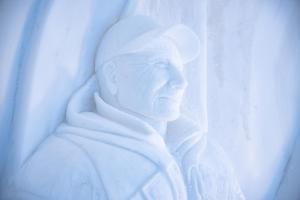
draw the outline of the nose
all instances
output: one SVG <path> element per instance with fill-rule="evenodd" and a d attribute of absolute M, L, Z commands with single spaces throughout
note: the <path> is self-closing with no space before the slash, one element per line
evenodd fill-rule
<path fill-rule="evenodd" d="M 187 86 L 187 81 L 182 70 L 179 70 L 179 67 L 175 66 L 172 66 L 170 70 L 171 71 L 170 74 L 169 84 L 171 88 L 178 89 L 185 89 Z"/>

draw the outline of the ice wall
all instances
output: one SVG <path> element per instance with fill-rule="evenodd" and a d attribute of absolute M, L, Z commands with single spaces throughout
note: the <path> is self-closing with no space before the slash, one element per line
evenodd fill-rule
<path fill-rule="evenodd" d="M 27 34 L 25 29 L 27 17 L 30 12 L 30 9 L 32 5 L 32 0 L 24 1 L 11 1 L 7 0 L 0 2 L 0 49 L 0 178 L 3 175 L 1 174 L 6 157 L 7 153 L 7 149 L 9 148 L 8 142 L 9 134 L 11 133 L 14 108 L 14 101 L 16 93 L 18 74 L 20 64 L 18 59 L 21 57 L 22 45 L 22 38 L 26 37 Z"/>
<path fill-rule="evenodd" d="M 293 148 L 295 138 L 299 131 L 299 103 L 300 81 L 299 77 L 300 71 L 300 31 L 299 0 L 266 0 L 262 1 L 246 0 L 237 0 L 225 1 L 213 0 L 208 2 L 208 103 L 209 135 L 219 140 L 230 156 L 238 173 L 242 187 L 248 199 L 273 199 L 280 182 L 285 165 Z"/>
<path fill-rule="evenodd" d="M 1 70 L 0 78 L 1 82 L 0 88 L 1 92 L 1 125 L 0 129 L 3 152 L 8 155 L 8 160 L 1 159 L 2 163 L 7 162 L 5 175 L 13 173 L 15 168 L 18 168 L 27 157 L 46 136 L 52 133 L 60 122 L 64 120 L 65 106 L 72 92 L 78 87 L 92 74 L 94 53 L 101 36 L 110 24 L 117 20 L 126 1 L 118 0 L 109 5 L 106 1 L 81 0 L 74 2 L 69 0 L 59 1 L 1 1 L 2 19 L 2 28 L 4 36 L 1 40 Z M 16 23 L 11 23 L 10 19 L 14 19 Z"/>

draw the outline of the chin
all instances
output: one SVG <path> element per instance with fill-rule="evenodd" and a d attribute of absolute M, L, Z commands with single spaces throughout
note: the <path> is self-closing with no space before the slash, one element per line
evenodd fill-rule
<path fill-rule="evenodd" d="M 180 115 L 180 103 L 175 103 L 172 101 L 158 101 L 158 102 L 154 108 L 154 115 L 153 117 L 158 120 L 163 121 L 173 121 L 177 119 Z"/>
<path fill-rule="evenodd" d="M 170 112 L 161 112 L 157 114 L 155 118 L 161 121 L 167 121 L 165 122 L 173 121 L 179 118 L 180 114 L 180 112 L 178 111 L 174 111 Z"/>

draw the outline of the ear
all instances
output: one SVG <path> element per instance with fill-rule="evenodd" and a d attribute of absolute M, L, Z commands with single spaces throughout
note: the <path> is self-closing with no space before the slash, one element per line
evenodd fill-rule
<path fill-rule="evenodd" d="M 103 77 L 105 80 L 106 85 L 109 92 L 113 95 L 115 95 L 117 92 L 116 74 L 116 64 L 114 62 L 110 61 L 110 62 L 105 63 L 102 68 L 103 72 Z"/>

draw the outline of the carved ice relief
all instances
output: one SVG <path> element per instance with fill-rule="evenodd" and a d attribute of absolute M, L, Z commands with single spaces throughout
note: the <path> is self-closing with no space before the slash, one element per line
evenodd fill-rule
<path fill-rule="evenodd" d="M 187 26 L 179 24 L 168 27 L 163 27 L 154 20 L 145 16 L 140 15 L 123 18 L 108 30 L 102 40 L 97 51 L 95 61 L 95 74 L 72 96 L 68 105 L 65 122 L 58 127 L 56 131 L 43 142 L 24 164 L 17 174 L 13 177 L 7 190 L 7 198 L 14 199 L 109 199 L 113 200 L 132 199 L 160 199 L 164 200 L 205 199 L 244 199 L 229 162 L 220 147 L 206 139 L 206 135 L 199 131 L 199 127 L 190 119 L 182 114 L 180 108 L 184 92 L 188 84 L 184 74 L 185 65 L 198 56 L 200 43 L 196 34 Z"/>

